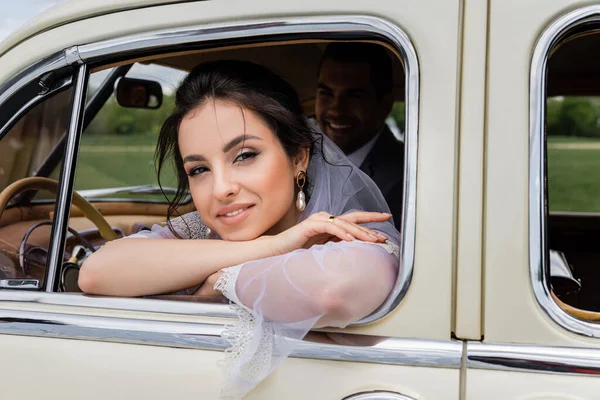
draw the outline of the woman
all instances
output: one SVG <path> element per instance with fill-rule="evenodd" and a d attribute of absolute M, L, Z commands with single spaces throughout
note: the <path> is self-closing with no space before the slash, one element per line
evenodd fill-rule
<path fill-rule="evenodd" d="M 169 224 L 109 243 L 88 258 L 80 271 L 79 286 L 87 293 L 124 296 L 134 296 L 169 293 L 184 289 L 203 294 L 217 290 L 231 300 L 240 320 L 223 334 L 232 347 L 228 352 L 228 375 L 223 394 L 234 397 L 242 396 L 264 378 L 291 352 L 294 340 L 303 338 L 311 328 L 327 326 L 342 327 L 371 313 L 383 302 L 393 287 L 398 268 L 399 233 L 395 230 L 382 195 L 373 182 L 346 159 L 339 149 L 315 130 L 304 117 L 295 91 L 286 81 L 259 65 L 240 61 L 219 61 L 199 65 L 190 73 L 176 93 L 176 108 L 162 128 L 157 149 L 158 174 L 167 159 L 172 159 L 178 174 L 178 193 L 169 206 Z M 171 219 L 188 187 L 197 211 Z M 162 240 L 166 239 L 204 239 L 202 240 Z"/>

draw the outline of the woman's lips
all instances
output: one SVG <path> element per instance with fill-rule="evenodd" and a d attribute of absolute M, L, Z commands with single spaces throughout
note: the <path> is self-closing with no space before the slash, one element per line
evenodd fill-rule
<path fill-rule="evenodd" d="M 240 207 L 224 213 L 217 215 L 217 219 L 222 223 L 226 225 L 233 225 L 238 223 L 244 220 L 248 217 L 252 210 L 253 205 L 249 205 L 245 206 L 240 206 Z"/>

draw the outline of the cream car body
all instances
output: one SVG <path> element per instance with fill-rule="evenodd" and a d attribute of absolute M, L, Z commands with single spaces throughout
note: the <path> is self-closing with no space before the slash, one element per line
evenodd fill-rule
<path fill-rule="evenodd" d="M 258 1 L 175 2 L 142 0 L 72 1 L 51 10 L 0 44 L 0 106 L 8 98 L 16 77 L 27 80 L 27 68 L 64 50 L 62 62 L 85 66 L 107 55 L 166 44 L 285 34 L 299 39 L 308 32 L 377 34 L 389 41 L 402 54 L 407 70 L 406 182 L 402 258 L 403 280 L 395 293 L 398 304 L 386 315 L 342 330 L 346 335 L 373 335 L 383 338 L 376 346 L 352 346 L 306 340 L 284 365 L 247 396 L 251 399 L 596 399 L 600 389 L 600 340 L 600 328 L 588 323 L 576 332 L 574 319 L 553 305 L 548 293 L 536 293 L 536 253 L 530 250 L 530 241 L 536 242 L 535 195 L 534 157 L 537 133 L 530 111 L 536 95 L 535 64 L 543 54 L 541 39 L 555 21 L 590 2 L 559 0 L 541 2 L 517 0 L 481 1 L 411 0 L 378 2 L 314 0 L 298 2 Z M 0 290 L 0 395 L 1 399 L 132 398 L 218 398 L 222 380 L 218 363 L 225 347 L 218 334 L 234 317 L 225 305 L 172 303 L 154 300 L 90 298 L 71 294 Z M 600 6 L 587 10 L 598 19 Z"/>

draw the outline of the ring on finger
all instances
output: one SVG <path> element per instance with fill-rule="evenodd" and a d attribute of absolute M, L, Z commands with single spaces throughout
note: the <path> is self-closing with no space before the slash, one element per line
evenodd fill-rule
<path fill-rule="evenodd" d="M 330 215 L 328 219 L 328 221 L 333 223 L 335 218 L 337 217 L 333 215 Z"/>

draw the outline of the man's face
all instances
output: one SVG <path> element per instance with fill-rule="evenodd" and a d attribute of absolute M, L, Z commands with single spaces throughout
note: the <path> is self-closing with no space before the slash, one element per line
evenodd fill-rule
<path fill-rule="evenodd" d="M 368 63 L 349 63 L 341 62 L 331 59 L 326 59 L 322 64 L 319 77 L 316 100 L 316 118 L 323 132 L 331 139 L 347 154 L 355 151 L 377 134 L 385 119 L 387 112 L 379 100 L 370 77 L 370 67 Z"/>

